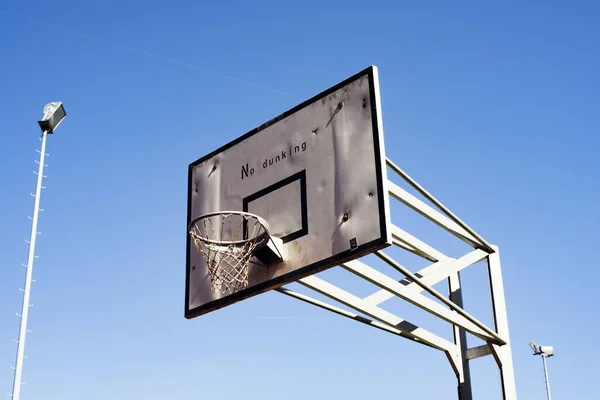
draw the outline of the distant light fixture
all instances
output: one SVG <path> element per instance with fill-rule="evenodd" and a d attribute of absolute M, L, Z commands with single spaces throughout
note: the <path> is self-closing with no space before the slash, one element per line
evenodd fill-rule
<path fill-rule="evenodd" d="M 542 357 L 544 369 L 546 385 L 546 388 L 548 400 L 551 400 L 551 395 L 550 390 L 549 379 L 546 361 L 547 358 L 554 356 L 554 350 L 552 346 L 539 346 L 534 342 L 529 342 L 530 346 L 534 352 L 534 355 L 539 355 Z"/>
<path fill-rule="evenodd" d="M 541 355 L 545 357 L 549 357 L 554 356 L 554 351 L 553 346 L 539 346 L 534 342 L 529 342 L 530 347 L 531 347 L 534 352 L 534 355 Z"/>
<path fill-rule="evenodd" d="M 44 132 L 49 133 L 53 133 L 55 129 L 59 126 L 66 116 L 66 112 L 62 103 L 63 102 L 52 102 L 47 104 L 44 108 L 44 114 L 42 119 L 38 122 L 40 127 Z"/>

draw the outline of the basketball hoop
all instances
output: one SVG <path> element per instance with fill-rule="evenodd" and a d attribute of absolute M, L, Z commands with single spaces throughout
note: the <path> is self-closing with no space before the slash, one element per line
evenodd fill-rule
<path fill-rule="evenodd" d="M 193 220 L 188 227 L 188 231 L 193 240 L 197 251 L 203 256 L 208 268 L 210 279 L 210 288 L 212 292 L 227 294 L 233 293 L 248 286 L 248 278 L 249 264 L 254 251 L 268 243 L 270 239 L 268 223 L 262 218 L 253 214 L 237 211 L 224 211 L 203 215 Z"/>

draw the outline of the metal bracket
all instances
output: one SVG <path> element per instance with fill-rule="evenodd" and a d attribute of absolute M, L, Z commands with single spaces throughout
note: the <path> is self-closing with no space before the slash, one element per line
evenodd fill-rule
<path fill-rule="evenodd" d="M 358 314 L 283 287 L 277 288 L 278 292 L 362 323 L 444 352 L 456 376 L 459 400 L 472 400 L 470 369 L 469 360 L 492 354 L 499 365 L 504 400 L 516 400 L 514 375 L 499 257 L 497 247 L 490 244 L 391 161 L 387 158 L 387 165 L 438 209 L 432 207 L 392 182 L 388 181 L 388 195 L 472 247 L 472 251 L 454 259 L 395 225 L 390 225 L 393 245 L 429 261 L 430 265 L 414 273 L 380 250 L 375 255 L 406 277 L 398 281 L 359 260 L 346 261 L 340 267 L 380 288 L 371 295 L 361 298 L 314 275 L 298 279 L 299 284 L 358 312 Z M 487 264 L 495 323 L 494 328 L 489 327 L 471 315 L 463 308 L 460 275 L 461 270 L 485 260 Z M 451 324 L 453 330 L 454 344 L 379 307 L 381 303 L 395 297 L 400 298 Z M 467 332 L 485 341 L 486 345 L 467 349 Z M 431 286 L 448 279 L 449 299 Z M 424 296 L 423 291 L 431 295 L 434 299 Z"/>

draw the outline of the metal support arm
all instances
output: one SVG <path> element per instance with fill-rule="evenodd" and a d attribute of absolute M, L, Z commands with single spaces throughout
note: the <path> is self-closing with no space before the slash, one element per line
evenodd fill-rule
<path fill-rule="evenodd" d="M 438 200 L 420 185 L 398 166 L 388 158 L 386 160 L 387 165 L 422 195 L 434 204 L 441 210 L 456 224 L 470 236 L 475 238 L 477 244 L 481 245 L 486 250 L 491 253 L 494 253 L 494 248 L 484 239 L 453 213 Z"/>
<path fill-rule="evenodd" d="M 406 334 L 400 330 L 379 322 L 348 311 L 297 292 L 291 290 L 285 287 L 279 287 L 274 290 L 307 303 L 338 314 L 356 321 L 405 338 L 431 347 L 429 344 L 417 340 L 412 336 Z"/>
<path fill-rule="evenodd" d="M 367 303 L 362 299 L 319 278 L 313 275 L 299 280 L 298 283 L 360 312 L 385 324 L 402 332 L 416 341 L 422 342 L 440 350 L 447 351 L 453 354 L 457 354 L 456 346 L 452 343 L 435 335 L 430 332 L 411 323 L 391 313 L 376 306 Z"/>
<path fill-rule="evenodd" d="M 459 326 L 485 341 L 497 341 L 495 337 L 487 333 L 475 324 L 453 310 L 447 308 L 435 301 L 419 293 L 412 292 L 400 283 L 380 272 L 357 260 L 353 260 L 342 265 L 345 269 L 393 294 L 422 309 L 446 321 Z"/>

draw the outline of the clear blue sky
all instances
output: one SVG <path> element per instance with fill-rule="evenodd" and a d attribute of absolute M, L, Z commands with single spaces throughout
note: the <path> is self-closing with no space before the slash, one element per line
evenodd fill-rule
<path fill-rule="evenodd" d="M 47 188 L 43 193 L 37 261 L 24 378 L 23 399 L 276 399 L 455 398 L 453 373 L 442 354 L 271 292 L 194 320 L 183 319 L 187 164 L 208 152 L 373 63 L 380 69 L 387 154 L 486 238 L 501 247 L 519 399 L 545 399 L 541 360 L 532 356 L 527 341 L 555 345 L 557 356 L 548 361 L 554 399 L 597 399 L 598 262 L 594 254 L 599 223 L 600 37 L 600 4 L 596 1 L 399 1 L 197 2 L 121 1 L 4 2 L 0 9 L 0 111 L 3 144 L 0 148 L 2 198 L 0 239 L 0 392 L 10 392 L 21 297 L 27 246 L 23 239 L 29 235 L 38 129 L 36 121 L 47 101 L 64 101 L 69 116 L 48 144 Z M 473 369 L 475 399 L 499 399 L 497 372 L 492 358 L 476 359 Z M 485 322 L 491 322 L 485 303 L 485 269 L 465 273 L 466 307 Z M 448 338 L 451 330 L 398 302 L 401 314 Z M 350 277 L 345 285 L 365 291 Z"/>

